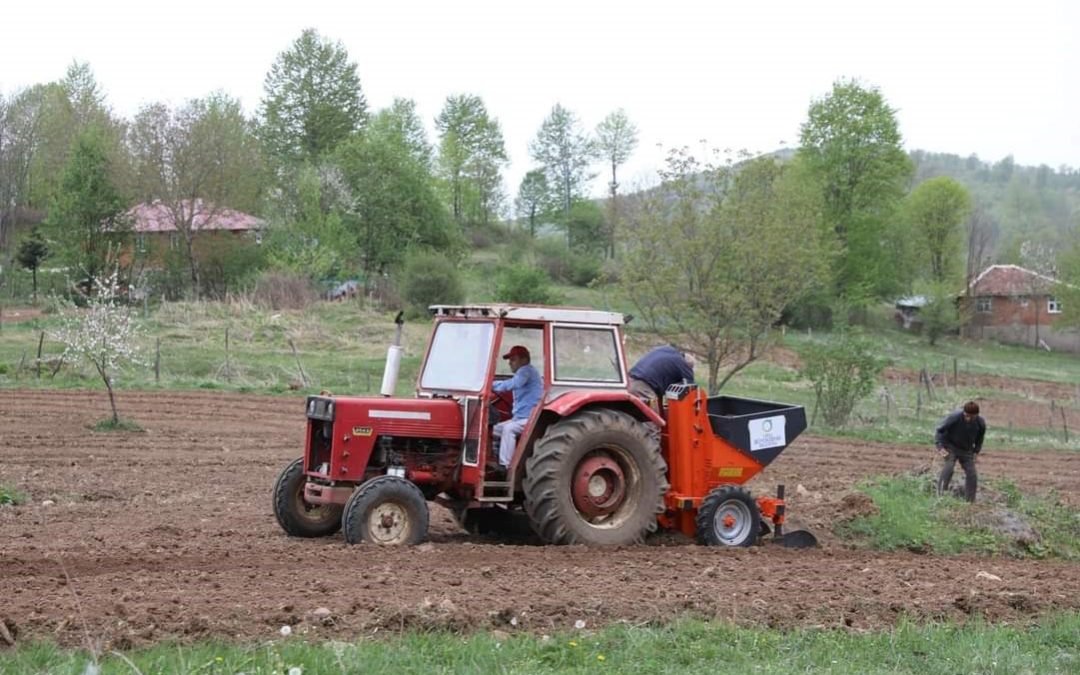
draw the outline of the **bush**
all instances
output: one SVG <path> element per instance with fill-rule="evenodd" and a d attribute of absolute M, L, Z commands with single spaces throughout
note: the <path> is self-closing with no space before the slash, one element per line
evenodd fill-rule
<path fill-rule="evenodd" d="M 276 310 L 287 309 L 304 309 L 318 298 L 309 280 L 304 277 L 290 273 L 273 271 L 262 274 L 256 282 L 252 294 L 252 298 L 255 303 L 265 308 Z"/>
<path fill-rule="evenodd" d="M 599 257 L 587 253 L 571 252 L 563 241 L 552 238 L 547 238 L 536 241 L 535 255 L 538 267 L 546 271 L 551 279 L 581 287 L 587 286 L 602 275 L 602 263 Z"/>
<path fill-rule="evenodd" d="M 849 333 L 843 333 L 826 343 L 814 345 L 804 350 L 802 375 L 813 383 L 816 398 L 814 411 L 820 410 L 827 425 L 833 427 L 841 427 L 846 424 L 857 403 L 871 392 L 881 371 L 886 365 L 886 361 L 875 356 L 873 346 L 869 341 Z"/>
<path fill-rule="evenodd" d="M 515 265 L 505 268 L 498 274 L 495 290 L 496 301 L 529 304 L 556 304 L 560 300 L 550 287 L 551 280 L 543 270 L 533 267 L 522 265 Z"/>
<path fill-rule="evenodd" d="M 444 255 L 429 251 L 410 254 L 407 258 L 401 277 L 401 294 L 413 313 L 419 315 L 425 314 L 428 306 L 435 304 L 461 304 L 465 297 L 464 287 L 456 266 Z"/>

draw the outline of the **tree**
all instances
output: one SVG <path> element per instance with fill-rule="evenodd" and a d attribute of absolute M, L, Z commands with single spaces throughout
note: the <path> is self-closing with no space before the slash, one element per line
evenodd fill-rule
<path fill-rule="evenodd" d="M 448 97 L 435 123 L 440 135 L 439 160 L 440 173 L 447 186 L 453 218 L 461 226 L 487 224 L 503 200 L 501 170 L 508 161 L 501 129 L 497 120 L 490 116 L 481 98 L 474 95 L 456 95 Z"/>
<path fill-rule="evenodd" d="M 35 227 L 30 235 L 21 242 L 16 254 L 16 260 L 23 268 L 32 271 L 33 287 L 33 303 L 36 304 L 37 288 L 37 272 L 42 262 L 48 254 L 49 250 L 39 228 Z"/>
<path fill-rule="evenodd" d="M 344 215 L 351 205 L 349 199 L 350 191 L 339 168 L 326 162 L 318 168 L 307 166 L 298 171 L 291 184 L 295 186 L 295 193 L 290 193 L 286 202 L 281 204 L 280 215 L 272 221 L 264 245 L 267 259 L 271 266 L 293 272 L 318 281 L 345 276 L 359 256 L 358 238 L 344 221 Z"/>
<path fill-rule="evenodd" d="M 1034 308 L 1034 336 L 1033 346 L 1040 346 L 1041 341 L 1040 324 L 1042 305 L 1041 300 L 1043 296 L 1052 295 L 1056 292 L 1058 269 L 1055 250 L 1047 244 L 1026 239 L 1020 246 L 1020 257 L 1022 266 L 1033 273 L 1024 277 L 1024 288 Z"/>
<path fill-rule="evenodd" d="M 894 110 L 888 106 L 879 89 L 864 87 L 853 81 L 842 80 L 835 83 L 830 94 L 810 104 L 807 121 L 801 127 L 799 156 L 819 177 L 824 188 L 825 220 L 833 229 L 841 247 L 834 276 L 838 294 L 854 299 L 869 295 L 883 296 L 898 291 L 902 280 L 896 276 L 905 266 L 896 264 L 890 240 L 904 233 L 890 229 L 896 207 L 905 191 L 913 170 L 911 161 L 904 152 Z"/>
<path fill-rule="evenodd" d="M 967 189 L 951 177 L 941 176 L 923 182 L 912 191 L 905 200 L 904 209 L 907 220 L 919 242 L 927 263 L 930 281 L 939 284 L 953 280 L 956 276 L 954 272 L 961 256 L 961 229 L 971 212 L 971 200 Z"/>
<path fill-rule="evenodd" d="M 1062 308 L 1062 315 L 1059 320 L 1060 325 L 1080 328 L 1080 227 L 1074 225 L 1071 238 L 1068 247 L 1060 257 L 1060 271 L 1062 284 L 1055 290 Z"/>
<path fill-rule="evenodd" d="M 346 225 L 354 235 L 359 248 L 360 264 L 368 291 L 373 290 L 376 279 L 401 263 L 409 249 L 429 247 L 453 258 L 460 252 L 462 245 L 460 234 L 435 191 L 432 177 L 413 157 L 399 146 L 379 138 L 366 136 L 353 137 L 336 153 L 333 160 L 340 167 L 348 193 L 344 198 L 348 206 L 343 216 Z"/>
<path fill-rule="evenodd" d="M 351 62 L 343 44 L 321 37 L 314 28 L 304 30 L 288 49 L 278 55 L 264 81 L 264 92 L 259 115 L 261 121 L 260 134 L 268 149 L 268 154 L 280 164 L 289 164 L 301 161 L 313 162 L 331 152 L 363 126 L 367 118 L 367 103 L 362 92 L 355 62 Z"/>
<path fill-rule="evenodd" d="M 109 162 L 102 136 L 93 126 L 79 134 L 66 167 L 60 176 L 59 189 L 53 199 L 44 225 L 52 243 L 52 251 L 69 267 L 85 278 L 91 286 L 99 281 L 128 235 L 128 225 L 123 216 L 125 202 L 110 180 Z"/>
<path fill-rule="evenodd" d="M 550 191 L 545 174 L 540 170 L 533 170 L 526 173 L 520 185 L 515 205 L 519 220 L 525 220 L 531 237 L 535 238 L 538 223 L 550 210 Z"/>
<path fill-rule="evenodd" d="M 591 143 L 582 130 L 577 116 L 557 103 L 542 124 L 535 139 L 529 144 L 530 155 L 541 167 L 547 177 L 548 183 L 558 196 L 556 200 L 565 218 L 569 217 L 574 200 L 583 196 L 585 185 L 592 177 L 587 171 L 592 151 Z"/>
<path fill-rule="evenodd" d="M 399 144 L 404 148 L 426 169 L 432 170 L 433 148 L 428 139 L 423 122 L 417 113 L 415 101 L 402 98 L 395 98 L 391 106 L 378 112 L 372 119 L 368 128 L 368 133 L 378 135 L 391 142 Z"/>
<path fill-rule="evenodd" d="M 671 152 L 661 173 L 662 183 L 629 210 L 625 228 L 627 251 L 619 283 L 651 328 L 667 340 L 703 358 L 708 365 L 708 388 L 715 393 L 734 375 L 761 355 L 769 340 L 770 331 L 786 306 L 825 279 L 829 244 L 820 226 L 821 195 L 801 164 L 784 164 L 770 157 L 749 159 L 737 164 L 731 159 L 720 165 L 703 165 L 684 148 Z"/>
<path fill-rule="evenodd" d="M 211 220 L 227 208 L 249 211 L 256 209 L 260 190 L 261 157 L 251 124 L 244 116 L 239 101 L 220 92 L 203 99 L 193 99 L 175 111 L 160 103 L 147 105 L 136 115 L 129 138 L 137 174 L 138 195 L 147 202 L 158 200 L 168 210 L 172 222 L 181 237 L 193 291 L 200 292 L 199 260 L 195 247 L 199 224 Z"/>
<path fill-rule="evenodd" d="M 618 186 L 617 173 L 618 167 L 627 161 L 638 144 L 638 129 L 629 119 L 624 110 L 620 108 L 607 116 L 598 126 L 595 133 L 595 146 L 597 154 L 611 165 L 611 179 L 609 186 L 608 227 L 605 233 L 608 257 L 614 257 L 615 230 L 618 218 L 617 197 Z"/>
<path fill-rule="evenodd" d="M 821 412 L 827 425 L 836 428 L 845 426 L 857 403 L 871 392 L 886 362 L 876 356 L 875 345 L 858 336 L 845 332 L 833 340 L 806 348 L 802 355 L 804 363 L 801 374 L 812 382 L 815 394 L 814 414 Z"/>
<path fill-rule="evenodd" d="M 107 388 L 112 415 L 110 427 L 117 428 L 121 426 L 114 393 L 114 375 L 126 364 L 139 362 L 137 343 L 139 333 L 130 307 L 120 304 L 120 285 L 118 272 L 114 270 L 112 274 L 100 280 L 98 292 L 89 299 L 87 308 L 81 312 L 70 306 L 64 313 L 61 326 L 51 335 L 65 346 L 64 359 L 73 363 L 85 360 L 91 363 Z"/>

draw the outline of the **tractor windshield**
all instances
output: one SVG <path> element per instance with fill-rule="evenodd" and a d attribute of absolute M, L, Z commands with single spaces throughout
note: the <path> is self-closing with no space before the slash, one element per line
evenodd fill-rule
<path fill-rule="evenodd" d="M 461 391 L 480 391 L 486 381 L 494 330 L 493 323 L 469 322 L 442 322 L 437 325 L 421 378 L 420 387 L 426 389 Z"/>

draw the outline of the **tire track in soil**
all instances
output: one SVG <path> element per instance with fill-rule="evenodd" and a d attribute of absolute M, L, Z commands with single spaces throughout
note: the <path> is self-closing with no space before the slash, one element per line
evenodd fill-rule
<path fill-rule="evenodd" d="M 19 640 L 52 637 L 72 647 L 85 641 L 84 620 L 92 638 L 113 649 L 171 638 L 185 641 L 205 637 L 245 640 L 271 639 L 285 623 L 316 636 L 346 639 L 379 631 L 422 628 L 569 631 L 580 618 L 591 628 L 613 622 L 666 621 L 680 616 L 719 617 L 744 625 L 888 627 L 903 617 L 1024 622 L 1049 612 L 1080 607 L 1080 564 L 1060 562 L 888 554 L 843 549 L 827 533 L 842 512 L 840 501 L 862 476 L 906 470 L 929 461 L 931 449 L 803 436 L 750 486 L 757 492 L 771 492 L 777 482 L 787 484 L 793 521 L 810 524 L 825 544 L 819 551 L 791 551 L 770 546 L 737 551 L 696 547 L 675 536 L 656 537 L 648 545 L 615 549 L 499 545 L 463 534 L 445 509 L 432 507 L 432 543 L 411 550 L 345 546 L 340 535 L 322 540 L 290 540 L 276 527 L 269 492 L 278 472 L 303 447 L 302 397 L 267 397 L 208 392 L 121 392 L 121 412 L 145 425 L 145 434 L 97 434 L 85 428 L 108 407 L 104 392 L 2 390 L 0 394 L 0 481 L 31 495 L 33 503 L 0 509 L 0 619 L 14 623 Z M 1006 476 L 1031 491 L 1057 490 L 1072 500 L 1080 491 L 1080 453 L 994 450 L 988 449 L 979 466 L 983 481 Z M 312 621 L 309 613 L 319 606 L 331 609 L 331 622 Z M 998 576 L 1000 581 L 976 577 L 979 570 Z"/>

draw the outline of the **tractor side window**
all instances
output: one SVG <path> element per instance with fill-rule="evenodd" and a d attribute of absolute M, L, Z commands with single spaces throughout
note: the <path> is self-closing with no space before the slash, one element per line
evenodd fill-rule
<path fill-rule="evenodd" d="M 423 389 L 468 391 L 480 391 L 486 379 L 495 325 L 490 323 L 444 322 L 438 324 L 424 368 L 420 384 Z"/>
<path fill-rule="evenodd" d="M 501 355 L 506 353 L 510 348 L 516 345 L 526 346 L 530 353 L 530 363 L 543 376 L 545 372 L 544 367 L 543 328 L 533 327 L 505 326 L 503 332 L 496 368 L 496 375 L 510 377 L 512 373 L 508 360 L 502 359 Z"/>
<path fill-rule="evenodd" d="M 553 329 L 554 355 L 554 380 L 561 381 L 593 382 L 600 383 L 621 383 L 623 378 L 614 331 L 606 328 L 601 329 L 559 326 Z"/>

